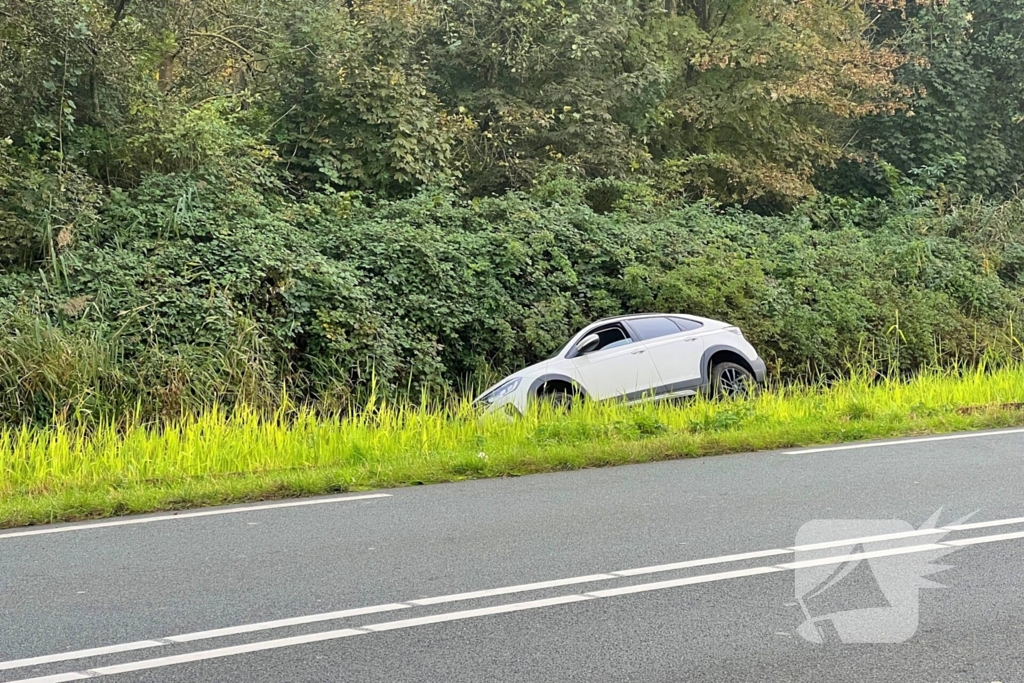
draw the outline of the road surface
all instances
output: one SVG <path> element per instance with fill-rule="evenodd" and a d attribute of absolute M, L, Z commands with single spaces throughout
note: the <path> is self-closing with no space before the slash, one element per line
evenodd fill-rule
<path fill-rule="evenodd" d="M 1024 681 L 1024 429 L 954 438 L 907 440 L 858 447 L 749 454 L 425 487 L 62 526 L 0 531 L 0 682 L 87 680 L 165 682 L 644 681 Z M 944 587 L 920 587 L 933 564 L 948 568 L 926 577 Z M 870 558 L 835 559 L 862 552 Z"/>

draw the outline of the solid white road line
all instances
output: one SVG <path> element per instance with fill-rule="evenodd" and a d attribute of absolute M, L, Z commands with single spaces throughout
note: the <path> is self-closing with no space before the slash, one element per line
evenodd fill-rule
<path fill-rule="evenodd" d="M 85 674 L 91 677 L 124 673 L 230 656 L 335 639 L 365 634 L 366 631 L 354 629 L 342 629 L 331 631 L 215 649 L 102 667 L 88 670 Z"/>
<path fill-rule="evenodd" d="M 850 444 L 844 445 L 803 449 L 783 452 L 786 455 L 798 455 L 847 450 L 904 445 L 941 441 L 988 437 L 1024 433 L 1024 427 L 1023 428 L 1009 429 L 971 433 L 962 433 L 939 436 L 903 439 L 899 440 Z"/>
<path fill-rule="evenodd" d="M 926 544 L 855 554 L 837 556 L 703 575 L 544 599 L 372 624 L 363 626 L 202 651 L 90 669 L 86 671 L 14 681 L 10 683 L 60 683 L 101 676 L 125 673 L 180 664 L 368 634 L 487 616 L 639 593 L 779 572 L 807 567 L 841 563 L 886 556 L 948 549 L 952 543 Z M 963 540 L 977 543 L 1024 538 L 1024 532 Z"/>
<path fill-rule="evenodd" d="M 192 642 L 207 639 L 241 634 L 340 619 L 356 616 L 410 608 L 410 604 L 392 603 L 380 605 L 242 625 L 190 633 L 163 638 L 81 650 L 43 656 L 0 662 L 0 670 L 20 668 L 64 661 L 89 658 L 128 651 L 159 647 L 171 644 Z"/>
<path fill-rule="evenodd" d="M 929 535 L 946 535 L 955 527 L 939 527 L 937 528 L 920 529 L 903 532 L 896 532 L 888 534 L 825 542 L 794 546 L 788 549 L 797 552 L 818 550 L 846 546 L 853 546 L 865 543 L 877 542 Z"/>
<path fill-rule="evenodd" d="M 591 598 L 581 595 L 568 595 L 553 598 L 501 605 L 485 608 L 433 615 L 417 618 L 373 624 L 359 627 L 362 631 L 379 632 L 445 622 L 533 609 L 587 600 Z"/>
<path fill-rule="evenodd" d="M 0 670 L 19 668 L 40 664 L 81 659 L 133 649 L 160 647 L 166 644 L 192 642 L 200 640 L 311 623 L 341 619 L 358 615 L 402 609 L 414 606 L 423 606 L 540 590 L 583 583 L 602 581 L 672 569 L 675 565 L 661 565 L 605 574 L 596 574 L 455 594 L 410 600 L 403 603 L 394 603 L 269 621 L 214 629 L 113 646 L 74 651 L 50 655 L 0 662 Z M 733 562 L 752 558 L 791 553 L 787 550 L 771 550 L 690 561 L 678 564 L 687 567 Z"/>
<path fill-rule="evenodd" d="M 70 681 L 84 680 L 92 677 L 90 674 L 74 672 L 65 673 L 27 679 L 20 681 L 15 681 L 10 683 L 64 683 Z"/>
<path fill-rule="evenodd" d="M 1010 533 L 990 536 L 969 538 L 943 542 L 944 545 L 957 547 L 985 543 L 1018 539 L 1024 538 L 1024 532 L 1017 532 L 1015 533 Z"/>
<path fill-rule="evenodd" d="M 695 560 L 612 572 L 616 576 L 623 577 L 649 574 L 721 563 L 733 562 L 785 554 L 792 554 L 793 549 L 771 549 L 768 550 Z"/>
<path fill-rule="evenodd" d="M 387 604 L 298 617 L 203 631 L 169 637 L 162 640 L 178 643 L 191 642 L 206 639 L 307 624 L 325 621 L 344 619 L 349 617 L 410 608 L 410 604 L 396 603 Z"/>
<path fill-rule="evenodd" d="M 617 578 L 611 574 L 596 574 L 556 580 L 547 581 L 493 589 L 476 591 L 450 595 L 411 600 L 407 604 L 420 606 L 437 604 L 531 591 L 597 581 L 607 580 Z"/>
<path fill-rule="evenodd" d="M 1024 517 L 1000 520 L 873 536 L 738 554 L 589 575 L 407 601 L 208 630 L 156 639 L 36 657 L 0 662 L 0 670 L 19 668 L 41 664 L 81 659 L 108 654 L 292 626 L 340 619 L 367 614 L 531 591 L 695 567 L 790 554 L 795 552 L 861 544 L 934 533 L 1019 524 L 1024 523 Z M 1024 538 L 1024 532 L 1019 532 L 932 544 L 903 547 L 850 555 L 844 555 L 706 575 L 586 593 L 590 597 L 607 597 L 792 569 L 802 566 L 815 566 L 910 552 L 920 552 L 946 547 Z M 435 623 L 439 617 L 424 617 L 424 623 Z M 503 610 L 505 606 L 485 609 Z M 483 614 L 479 609 L 467 611 Z M 80 680 L 75 677 L 61 680 Z M 402 620 L 411 623 L 418 620 Z M 43 683 L 32 679 L 33 683 Z"/>
<path fill-rule="evenodd" d="M 681 586 L 712 582 L 755 575 L 784 571 L 780 566 L 768 566 L 690 577 L 645 584 L 634 585 L 611 589 L 590 592 L 584 595 L 595 598 L 604 598 L 667 589 Z"/>
<path fill-rule="evenodd" d="M 592 598 L 581 595 L 570 595 L 554 598 L 516 603 L 487 608 L 435 615 L 421 618 L 372 624 L 355 629 L 349 628 L 202 651 L 89 669 L 84 672 L 78 672 L 26 679 L 11 683 L 60 683 L 101 676 L 112 675 L 230 656 L 331 640 L 372 633 L 477 617 L 521 611 L 589 600 Z"/>
<path fill-rule="evenodd" d="M 298 507 L 392 497 L 390 494 L 368 494 L 326 499 L 316 499 L 217 509 L 116 520 L 106 522 L 90 523 L 53 527 L 46 527 L 0 534 L 0 539 L 53 534 L 150 523 L 157 522 L 242 513 L 272 509 Z"/>
<path fill-rule="evenodd" d="M 944 528 L 954 531 L 958 531 L 985 528 L 1017 524 L 1024 524 L 1024 517 L 969 523 L 954 525 L 949 525 Z"/>
<path fill-rule="evenodd" d="M 946 544 L 924 544 L 913 546 L 908 546 L 882 550 L 836 556 L 784 563 L 776 566 L 782 569 L 797 569 L 870 559 L 887 556 L 949 549 Z"/>
<path fill-rule="evenodd" d="M 13 660 L 0 663 L 0 670 L 5 670 L 39 665 L 64 661 L 87 658 L 161 646 L 165 644 L 155 640 L 143 640 L 122 644 L 88 649 L 71 652 Z"/>

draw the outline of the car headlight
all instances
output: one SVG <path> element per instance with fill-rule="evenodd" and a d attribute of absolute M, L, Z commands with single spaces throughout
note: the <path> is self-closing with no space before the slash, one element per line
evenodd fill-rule
<path fill-rule="evenodd" d="M 476 403 L 493 403 L 499 399 L 515 391 L 520 386 L 521 378 L 515 378 L 502 384 L 493 390 L 477 399 Z"/>

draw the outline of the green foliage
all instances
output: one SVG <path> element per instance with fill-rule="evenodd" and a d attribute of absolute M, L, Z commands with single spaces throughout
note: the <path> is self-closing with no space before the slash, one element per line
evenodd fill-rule
<path fill-rule="evenodd" d="M 421 185 L 442 182 L 456 174 L 451 157 L 452 135 L 457 125 L 426 86 L 426 70 L 413 45 L 425 21 L 430 20 L 430 12 L 418 3 L 399 3 L 386 0 L 362 0 L 345 5 L 334 0 L 290 1 L 282 18 L 284 31 L 268 47 L 266 87 L 267 117 L 274 120 L 268 134 L 280 150 L 285 169 L 298 181 L 317 186 L 374 190 L 390 194 L 407 194 Z"/>
<path fill-rule="evenodd" d="M 634 32 L 641 30 L 639 10 L 631 3 L 588 0 L 507 2 L 503 0 L 439 0 L 436 26 L 423 40 L 435 89 L 449 109 L 464 116 L 468 125 L 459 139 L 466 180 L 472 193 L 482 194 L 529 186 L 543 167 L 554 163 L 587 177 L 623 174 L 642 166 L 648 155 L 639 136 L 661 74 L 645 55 L 630 54 L 629 46 Z"/>
<path fill-rule="evenodd" d="M 273 406 L 286 394 L 333 410 L 367 400 L 375 392 L 447 392 L 548 355 L 583 323 L 600 316 L 657 308 L 709 315 L 740 323 L 783 377 L 835 374 L 858 359 L 906 372 L 936 361 L 966 361 L 1018 351 L 1024 246 L 1022 202 L 1009 196 L 1024 169 L 1020 111 L 1022 0 L 956 0 L 908 5 L 736 0 L 347 0 L 33 0 L 0 9 L 0 417 L 43 422 L 55 415 L 93 416 L 137 409 L 150 418 L 195 410 L 215 400 Z M 815 183 L 846 197 L 817 196 Z"/>
<path fill-rule="evenodd" d="M 892 112 L 902 88 L 893 83 L 892 72 L 903 60 L 884 44 L 869 45 L 869 21 L 860 3 L 794 2 L 779 0 L 667 0 L 666 11 L 650 11 L 635 39 L 634 50 L 657 63 L 663 76 L 663 91 L 650 115 L 649 148 L 658 164 L 654 176 L 666 192 L 716 197 L 733 203 L 766 197 L 788 202 L 815 194 L 810 182 L 815 171 L 841 157 L 847 122 L 878 111 Z"/>
<path fill-rule="evenodd" d="M 282 393 L 329 408 L 347 407 L 367 392 L 440 394 L 541 359 L 560 347 L 579 326 L 601 316 L 644 310 L 684 311 L 739 323 L 775 370 L 788 377 L 842 374 L 850 362 L 873 363 L 879 372 L 910 371 L 936 362 L 971 361 L 993 352 L 1011 355 L 1019 343 L 1005 331 L 1020 328 L 1020 201 L 994 213 L 981 208 L 944 218 L 923 204 L 915 210 L 820 199 L 788 217 L 767 218 L 699 205 L 660 206 L 636 200 L 598 214 L 585 203 L 592 187 L 561 181 L 539 188 L 536 194 L 467 201 L 447 192 L 427 192 L 402 201 L 376 202 L 357 194 L 314 194 L 301 201 L 269 197 L 229 176 L 152 175 L 133 190 L 115 192 L 92 230 L 82 230 L 38 272 L 0 275 L 0 310 L 10 311 L 0 349 L 0 405 L 9 419 L 45 420 L 54 414 L 101 413 L 138 408 L 150 416 L 181 413 L 220 400 L 274 405 Z"/>
<path fill-rule="evenodd" d="M 581 178 L 643 178 L 669 197 L 711 195 L 723 201 L 742 202 L 765 196 L 787 204 L 813 193 L 812 172 L 836 159 L 847 136 L 845 122 L 897 106 L 893 71 L 902 61 L 887 45 L 870 43 L 868 18 L 858 5 L 812 2 L 709 0 L 623 2 L 619 0 L 533 0 L 526 2 L 443 0 L 193 0 L 42 0 L 5 14 L 0 43 L 0 132 L 34 163 L 77 167 L 105 186 L 135 187 L 147 173 L 188 172 L 219 154 L 276 155 L 273 170 L 291 191 L 358 190 L 391 197 L 410 196 L 424 187 L 455 185 L 477 197 L 530 187 L 555 167 Z"/>
<path fill-rule="evenodd" d="M 433 77 L 443 101 L 473 122 L 462 143 L 469 185 L 474 194 L 529 186 L 544 164 L 559 163 L 581 177 L 623 176 L 645 172 L 668 195 L 711 195 L 733 203 L 768 195 L 790 201 L 813 194 L 809 181 L 815 170 L 839 157 L 843 121 L 894 107 L 893 98 L 904 91 L 893 83 L 892 72 L 903 60 L 884 46 L 872 46 L 867 39 L 869 20 L 858 4 L 766 2 L 711 0 L 623 3 L 589 0 L 525 2 L 444 0 L 439 7 L 439 27 L 427 39 Z"/>
<path fill-rule="evenodd" d="M 898 34 L 903 51 L 915 57 L 898 71 L 899 80 L 915 91 L 905 116 L 882 117 L 868 122 L 863 129 L 870 148 L 904 171 L 917 175 L 917 182 L 931 191 L 945 194 L 1005 196 L 1017 190 L 1024 175 L 1024 124 L 1020 117 L 1024 100 L 1024 0 L 949 0 L 945 2 L 908 2 L 907 20 L 887 16 L 890 31 Z"/>

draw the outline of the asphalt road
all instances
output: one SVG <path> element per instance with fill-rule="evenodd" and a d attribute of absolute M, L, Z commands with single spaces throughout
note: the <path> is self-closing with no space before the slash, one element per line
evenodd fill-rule
<path fill-rule="evenodd" d="M 750 454 L 376 492 L 380 497 L 343 496 L 296 506 L 218 509 L 208 515 L 125 518 L 108 527 L 88 524 L 0 532 L 0 682 L 85 680 L 185 682 L 622 681 L 1024 681 L 1024 431 L 950 439 L 901 442 L 854 449 Z M 919 588 L 929 560 L 949 568 L 928 577 L 943 588 Z M 940 527 L 961 523 L 973 528 L 905 534 L 932 521 Z M 870 561 L 844 562 L 833 558 L 855 552 L 876 553 Z M 837 541 L 827 549 L 805 548 L 818 541 Z M 803 623 L 808 615 L 819 618 L 817 631 Z M 832 571 L 847 574 L 828 586 Z M 74 651 L 109 647 L 97 655 Z"/>

